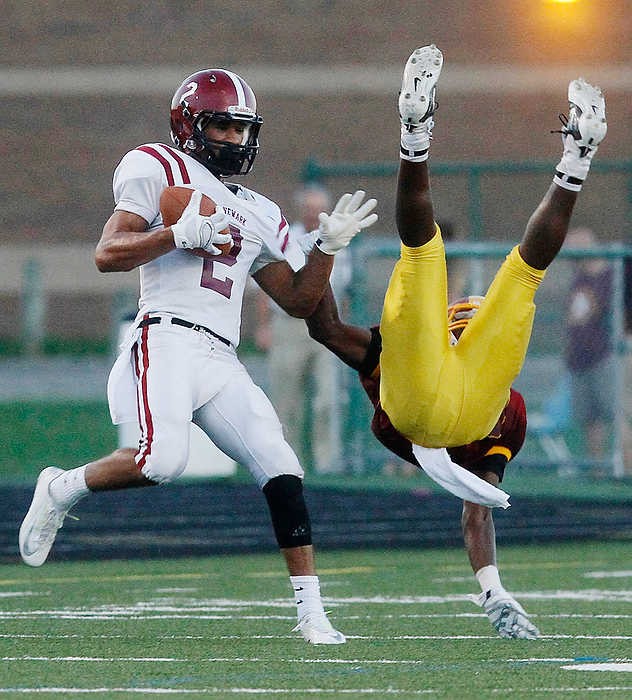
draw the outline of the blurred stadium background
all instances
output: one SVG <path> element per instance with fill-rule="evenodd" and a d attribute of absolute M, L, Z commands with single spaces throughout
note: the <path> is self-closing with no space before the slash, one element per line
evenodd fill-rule
<path fill-rule="evenodd" d="M 455 234 L 448 248 L 460 291 L 482 293 L 505 252 L 520 236 L 528 217 L 547 186 L 559 154 L 557 113 L 566 111 L 567 81 L 581 74 L 606 92 L 609 129 L 572 223 L 593 228 L 600 240 L 598 251 L 580 250 L 556 261 L 539 293 L 537 322 L 526 366 L 517 386 L 525 393 L 532 426 L 507 488 L 516 492 L 628 498 L 632 458 L 629 442 L 632 385 L 628 376 L 631 297 L 625 255 L 632 233 L 632 50 L 629 0 L 609 0 L 410 3 L 369 0 L 266 0 L 217 4 L 161 0 L 148 4 L 118 0 L 103 5 L 67 0 L 43 4 L 8 1 L 3 5 L 0 50 L 2 224 L 0 228 L 0 410 L 1 476 L 3 484 L 30 483 L 44 463 L 74 467 L 116 446 L 118 438 L 107 413 L 105 385 L 122 319 L 134 309 L 138 273 L 99 275 L 92 261 L 93 248 L 112 209 L 111 175 L 122 154 L 140 143 L 167 140 L 169 99 L 182 78 L 199 68 L 218 64 L 242 74 L 255 90 L 263 120 L 260 155 L 245 184 L 279 202 L 290 222 L 296 215 L 293 193 L 300 181 L 322 181 L 335 195 L 359 186 L 378 198 L 380 222 L 354 245 L 354 276 L 349 295 L 347 316 L 362 324 L 375 324 L 397 250 L 393 225 L 398 123 L 395 104 L 403 63 L 416 46 L 434 41 L 447 59 L 439 90 L 440 107 L 432 152 L 433 189 L 438 217 L 452 223 Z M 586 459 L 585 432 L 573 421 L 563 383 L 564 326 L 571 278 L 579 257 L 602 256 L 615 270 L 612 297 L 603 300 L 616 359 L 615 420 L 608 427 L 608 449 L 601 460 Z M 411 490 L 429 484 L 419 475 L 385 475 L 390 458 L 373 440 L 368 427 L 368 404 L 352 374 L 341 370 L 340 414 L 343 452 L 336 476 L 309 475 L 317 484 Z M 254 347 L 255 289 L 245 300 L 241 356 L 257 381 L 266 386 L 266 357 Z"/>

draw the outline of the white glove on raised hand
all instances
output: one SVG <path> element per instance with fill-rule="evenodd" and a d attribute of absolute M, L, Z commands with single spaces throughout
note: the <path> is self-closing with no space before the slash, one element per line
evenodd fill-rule
<path fill-rule="evenodd" d="M 319 214 L 320 225 L 317 231 L 318 237 L 316 244 L 321 251 L 329 255 L 333 255 L 348 245 L 355 235 L 361 230 L 373 224 L 378 218 L 377 213 L 370 214 L 377 204 L 377 199 L 370 199 L 362 204 L 365 194 L 361 189 L 352 194 L 347 193 L 341 196 L 331 214 L 323 212 Z"/>
<path fill-rule="evenodd" d="M 176 247 L 186 249 L 203 248 L 213 255 L 218 255 L 222 251 L 214 244 L 223 244 L 231 242 L 232 238 L 229 232 L 223 233 L 230 223 L 230 218 L 220 206 L 211 216 L 204 216 L 200 214 L 200 205 L 202 198 L 202 191 L 194 190 L 188 203 L 178 221 L 171 226 Z"/>

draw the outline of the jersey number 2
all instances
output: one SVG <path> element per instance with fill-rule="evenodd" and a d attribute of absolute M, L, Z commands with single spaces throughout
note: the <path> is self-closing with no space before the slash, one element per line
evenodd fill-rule
<path fill-rule="evenodd" d="M 227 267 L 233 266 L 237 261 L 237 257 L 241 249 L 241 242 L 243 238 L 238 228 L 230 224 L 229 230 L 233 240 L 233 244 L 228 253 L 203 259 L 203 264 L 201 280 L 201 286 L 216 292 L 230 300 L 233 280 L 226 276 L 220 277 L 215 275 L 217 270 L 213 267 L 217 263 Z"/>

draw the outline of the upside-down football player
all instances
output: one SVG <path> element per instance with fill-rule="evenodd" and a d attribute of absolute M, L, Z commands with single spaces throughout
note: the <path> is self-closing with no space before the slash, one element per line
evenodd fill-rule
<path fill-rule="evenodd" d="M 334 352 L 343 362 L 358 371 L 360 380 L 375 409 L 371 425 L 375 437 L 386 447 L 401 458 L 419 467 L 420 463 L 414 455 L 412 442 L 396 431 L 380 404 L 380 356 L 382 345 L 379 326 L 370 329 L 349 325 L 340 320 L 333 295 L 329 289 L 313 315 L 306 320 L 311 336 Z M 483 591 L 480 598 L 493 625 L 502 637 L 534 639 L 540 633 L 529 620 L 525 611 L 502 586 L 496 562 L 495 532 L 491 508 L 465 499 L 463 503 L 462 526 L 464 539 L 470 562 Z M 448 449 L 449 456 L 455 462 L 495 486 L 502 480 L 506 463 L 516 455 L 524 442 L 526 427 L 526 413 L 522 395 L 512 388 L 510 399 L 501 416 L 496 427 L 488 437 L 470 444 Z M 483 297 L 472 296 L 449 306 L 449 332 L 457 339 L 479 307 Z"/>
<path fill-rule="evenodd" d="M 562 120 L 563 153 L 549 188 L 529 220 L 519 245 L 514 247 L 498 271 L 480 307 L 455 346 L 450 345 L 447 324 L 447 303 L 445 253 L 440 231 L 434 219 L 427 161 L 436 102 L 435 91 L 443 60 L 441 52 L 433 45 L 418 49 L 407 59 L 399 101 L 401 125 L 400 164 L 395 215 L 402 248 L 386 293 L 381 322 L 382 342 L 380 400 L 394 427 L 413 442 L 428 448 L 454 447 L 480 439 L 489 435 L 509 398 L 510 387 L 522 366 L 530 337 L 535 310 L 534 295 L 548 268 L 563 244 L 577 196 L 587 176 L 592 158 L 606 133 L 605 104 L 601 91 L 580 78 L 569 83 L 569 117 Z"/>
<path fill-rule="evenodd" d="M 569 118 L 562 118 L 563 153 L 550 187 L 529 220 L 521 242 L 508 255 L 487 292 L 470 307 L 452 307 L 450 321 L 457 321 L 456 333 L 449 328 L 445 255 L 440 229 L 435 223 L 427 162 L 435 108 L 435 92 L 444 57 L 433 44 L 413 51 L 406 64 L 398 103 L 401 124 L 400 165 L 396 199 L 396 221 L 401 243 L 401 254 L 392 275 L 385 298 L 379 333 L 342 325 L 327 295 L 308 323 L 312 335 L 360 372 L 364 385 L 376 406 L 373 428 L 380 440 L 405 459 L 416 462 L 433 478 L 465 501 L 463 524 L 469 557 L 483 591 L 479 599 L 499 635 L 533 639 L 539 634 L 515 600 L 503 589 L 495 564 L 493 523 L 488 506 L 507 506 L 507 495 L 496 487 L 506 463 L 521 446 L 526 419 L 521 397 L 510 389 L 524 362 L 535 310 L 534 296 L 547 268 L 563 244 L 577 196 L 588 173 L 592 158 L 606 133 L 605 104 L 601 91 L 580 78 L 569 83 Z M 379 379 L 371 378 L 379 359 Z"/>

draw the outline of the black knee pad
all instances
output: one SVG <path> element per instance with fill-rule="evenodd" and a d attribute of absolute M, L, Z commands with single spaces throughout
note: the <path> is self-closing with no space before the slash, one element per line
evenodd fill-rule
<path fill-rule="evenodd" d="M 303 494 L 303 485 L 301 479 L 293 475 L 281 475 L 268 481 L 263 488 L 263 492 L 267 500 L 277 541 L 280 548 L 287 548 L 312 545 L 311 525 Z"/>

